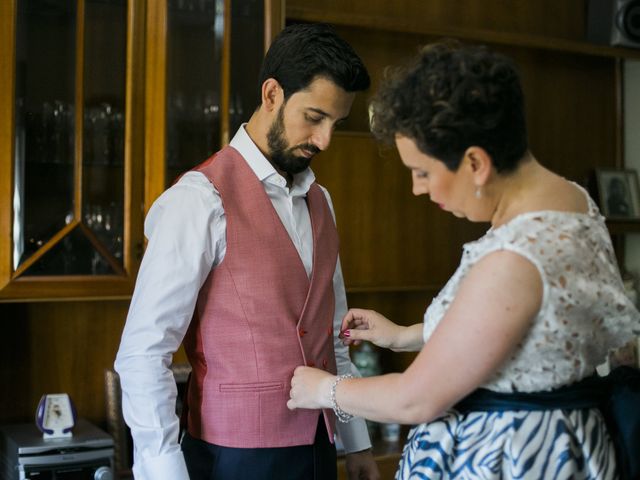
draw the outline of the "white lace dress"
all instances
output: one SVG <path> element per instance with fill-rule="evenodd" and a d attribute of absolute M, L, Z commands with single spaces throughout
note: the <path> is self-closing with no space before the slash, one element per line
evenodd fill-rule
<path fill-rule="evenodd" d="M 616 348 L 640 333 L 640 314 L 625 295 L 608 232 L 595 204 L 588 196 L 589 206 L 588 214 L 548 211 L 526 213 L 497 228 L 489 230 L 481 239 L 465 245 L 460 266 L 426 311 L 424 319 L 424 337 L 427 341 L 452 302 L 463 278 L 481 257 L 498 250 L 509 250 L 524 256 L 537 267 L 543 281 L 543 297 L 540 311 L 527 334 L 509 359 L 483 387 L 497 392 L 540 392 L 571 384 L 592 374 L 611 348 Z M 396 479 L 426 478 L 495 479 L 503 478 L 562 479 L 607 479 L 616 477 L 613 448 L 600 413 L 597 409 L 573 410 L 483 412 L 459 413 L 453 409 L 435 421 L 417 426 L 410 433 Z"/>

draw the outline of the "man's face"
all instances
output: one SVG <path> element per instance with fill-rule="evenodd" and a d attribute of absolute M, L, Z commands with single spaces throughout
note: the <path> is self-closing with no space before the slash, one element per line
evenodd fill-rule
<path fill-rule="evenodd" d="M 305 170 L 309 165 L 312 158 L 319 150 L 315 145 L 309 144 L 297 145 L 291 149 L 286 139 L 284 123 L 284 111 L 285 103 L 279 109 L 276 118 L 269 129 L 267 136 L 270 157 L 274 167 L 283 172 L 291 174 L 296 174 Z"/>
<path fill-rule="evenodd" d="M 267 136 L 270 159 L 275 168 L 284 173 L 292 175 L 303 171 L 308 167 L 314 155 L 328 148 L 335 125 L 344 119 L 349 113 L 355 94 L 346 92 L 329 80 L 320 77 L 315 80 L 305 89 L 291 95 L 287 101 L 281 104 L 269 129 Z"/>

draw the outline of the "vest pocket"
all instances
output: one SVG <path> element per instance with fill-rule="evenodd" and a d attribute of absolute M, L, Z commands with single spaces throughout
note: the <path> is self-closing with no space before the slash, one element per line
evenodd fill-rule
<path fill-rule="evenodd" d="M 267 392 L 283 390 L 284 386 L 282 382 L 252 382 L 248 383 L 227 383 L 219 385 L 219 391 L 223 393 L 250 392 Z"/>

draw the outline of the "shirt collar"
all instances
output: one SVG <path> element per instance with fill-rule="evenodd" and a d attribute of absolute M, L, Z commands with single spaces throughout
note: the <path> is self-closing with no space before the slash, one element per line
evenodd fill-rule
<path fill-rule="evenodd" d="M 275 169 L 259 149 L 246 131 L 246 124 L 242 124 L 230 142 L 230 146 L 237 150 L 242 156 L 260 181 L 278 184 L 278 182 L 274 182 L 275 178 L 283 178 Z M 311 169 L 307 167 L 304 171 L 294 175 L 292 185 L 290 189 L 290 195 L 306 195 L 311 185 L 315 180 L 315 175 Z"/>

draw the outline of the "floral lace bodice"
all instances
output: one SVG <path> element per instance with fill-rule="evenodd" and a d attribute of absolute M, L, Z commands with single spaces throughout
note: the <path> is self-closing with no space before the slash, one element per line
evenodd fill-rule
<path fill-rule="evenodd" d="M 424 317 L 424 338 L 426 342 L 444 315 L 463 279 L 476 262 L 489 253 L 499 250 L 510 250 L 523 256 L 533 263 L 541 274 L 543 285 L 543 297 L 540 310 L 527 334 L 514 351 L 511 356 L 483 387 L 496 391 L 509 392 L 544 391 L 577 381 L 593 373 L 595 367 L 604 361 L 609 349 L 618 347 L 635 335 L 640 334 L 640 314 L 625 295 L 610 239 L 603 218 L 588 194 L 589 212 L 585 214 L 554 211 L 529 212 L 518 216 L 502 226 L 490 230 L 479 240 L 464 245 L 462 260 L 457 270 L 428 308 Z"/>

